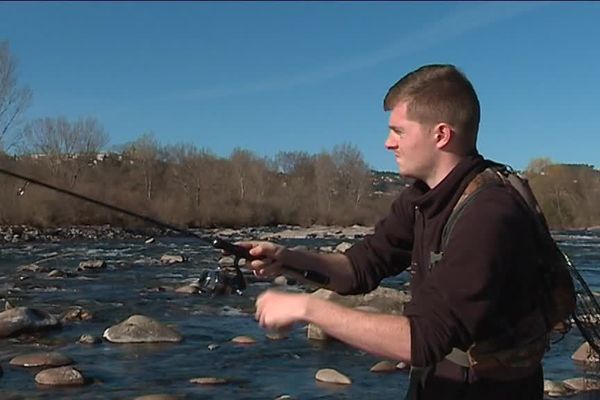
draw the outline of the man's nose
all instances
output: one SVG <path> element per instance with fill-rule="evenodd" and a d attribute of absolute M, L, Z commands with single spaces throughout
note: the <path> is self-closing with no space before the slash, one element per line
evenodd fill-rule
<path fill-rule="evenodd" d="M 385 144 L 386 149 L 391 150 L 395 149 L 397 146 L 397 144 L 395 140 L 394 139 L 392 132 L 391 131 L 388 135 L 386 140 L 384 144 Z"/>

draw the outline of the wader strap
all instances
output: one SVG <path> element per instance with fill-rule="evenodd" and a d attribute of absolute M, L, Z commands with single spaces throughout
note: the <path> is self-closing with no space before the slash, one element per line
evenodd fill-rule
<path fill-rule="evenodd" d="M 409 380 L 409 386 L 404 400 L 416 400 L 420 399 L 420 395 L 422 391 L 429 373 L 432 371 L 433 367 L 411 367 L 410 371 Z"/>
<path fill-rule="evenodd" d="M 464 367 L 469 368 L 471 365 L 469 357 L 467 353 L 457 348 L 453 348 L 451 352 L 447 355 L 444 358 L 462 367 Z"/>

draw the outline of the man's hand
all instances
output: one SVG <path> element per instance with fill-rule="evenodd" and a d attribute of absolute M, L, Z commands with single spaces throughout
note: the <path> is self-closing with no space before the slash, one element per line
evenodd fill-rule
<path fill-rule="evenodd" d="M 240 242 L 235 244 L 249 249 L 250 256 L 256 257 L 256 259 L 251 260 L 247 260 L 246 266 L 251 268 L 256 276 L 265 277 L 272 277 L 281 275 L 283 262 L 282 259 L 282 255 L 286 249 L 284 246 L 264 241 L 258 242 Z"/>
<path fill-rule="evenodd" d="M 255 318 L 259 321 L 260 326 L 268 330 L 282 330 L 289 329 L 294 323 L 304 321 L 304 319 L 310 298 L 309 294 L 291 294 L 272 290 L 268 290 L 262 294 L 257 298 Z"/>

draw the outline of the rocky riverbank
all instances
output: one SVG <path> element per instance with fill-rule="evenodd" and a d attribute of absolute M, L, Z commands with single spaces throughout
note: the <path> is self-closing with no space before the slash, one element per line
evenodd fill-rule
<path fill-rule="evenodd" d="M 107 225 L 97 226 L 79 226 L 44 228 L 19 225 L 14 226 L 0 226 L 0 243 L 8 243 L 15 244 L 25 242 L 59 242 L 69 240 L 123 240 L 144 239 L 157 236 L 166 236 L 173 237 L 182 235 L 177 232 L 155 228 L 129 229 Z M 200 235 L 225 237 L 234 240 L 248 239 L 265 240 L 292 239 L 305 239 L 309 238 L 320 239 L 330 238 L 335 239 L 354 239 L 363 237 L 373 231 L 373 227 L 354 225 L 349 227 L 329 226 L 318 226 L 305 227 L 286 225 L 280 225 L 272 227 L 252 227 L 237 229 L 226 228 L 222 229 L 193 229 L 189 231 Z"/>

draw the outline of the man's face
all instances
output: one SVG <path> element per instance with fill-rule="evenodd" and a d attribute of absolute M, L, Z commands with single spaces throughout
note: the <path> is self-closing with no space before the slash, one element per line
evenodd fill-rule
<path fill-rule="evenodd" d="M 407 102 L 401 102 L 392 109 L 389 121 L 389 133 L 384 145 L 387 149 L 393 152 L 401 175 L 426 181 L 433 172 L 436 150 L 435 135 L 426 127 L 415 121 L 408 119 L 407 114 Z"/>

